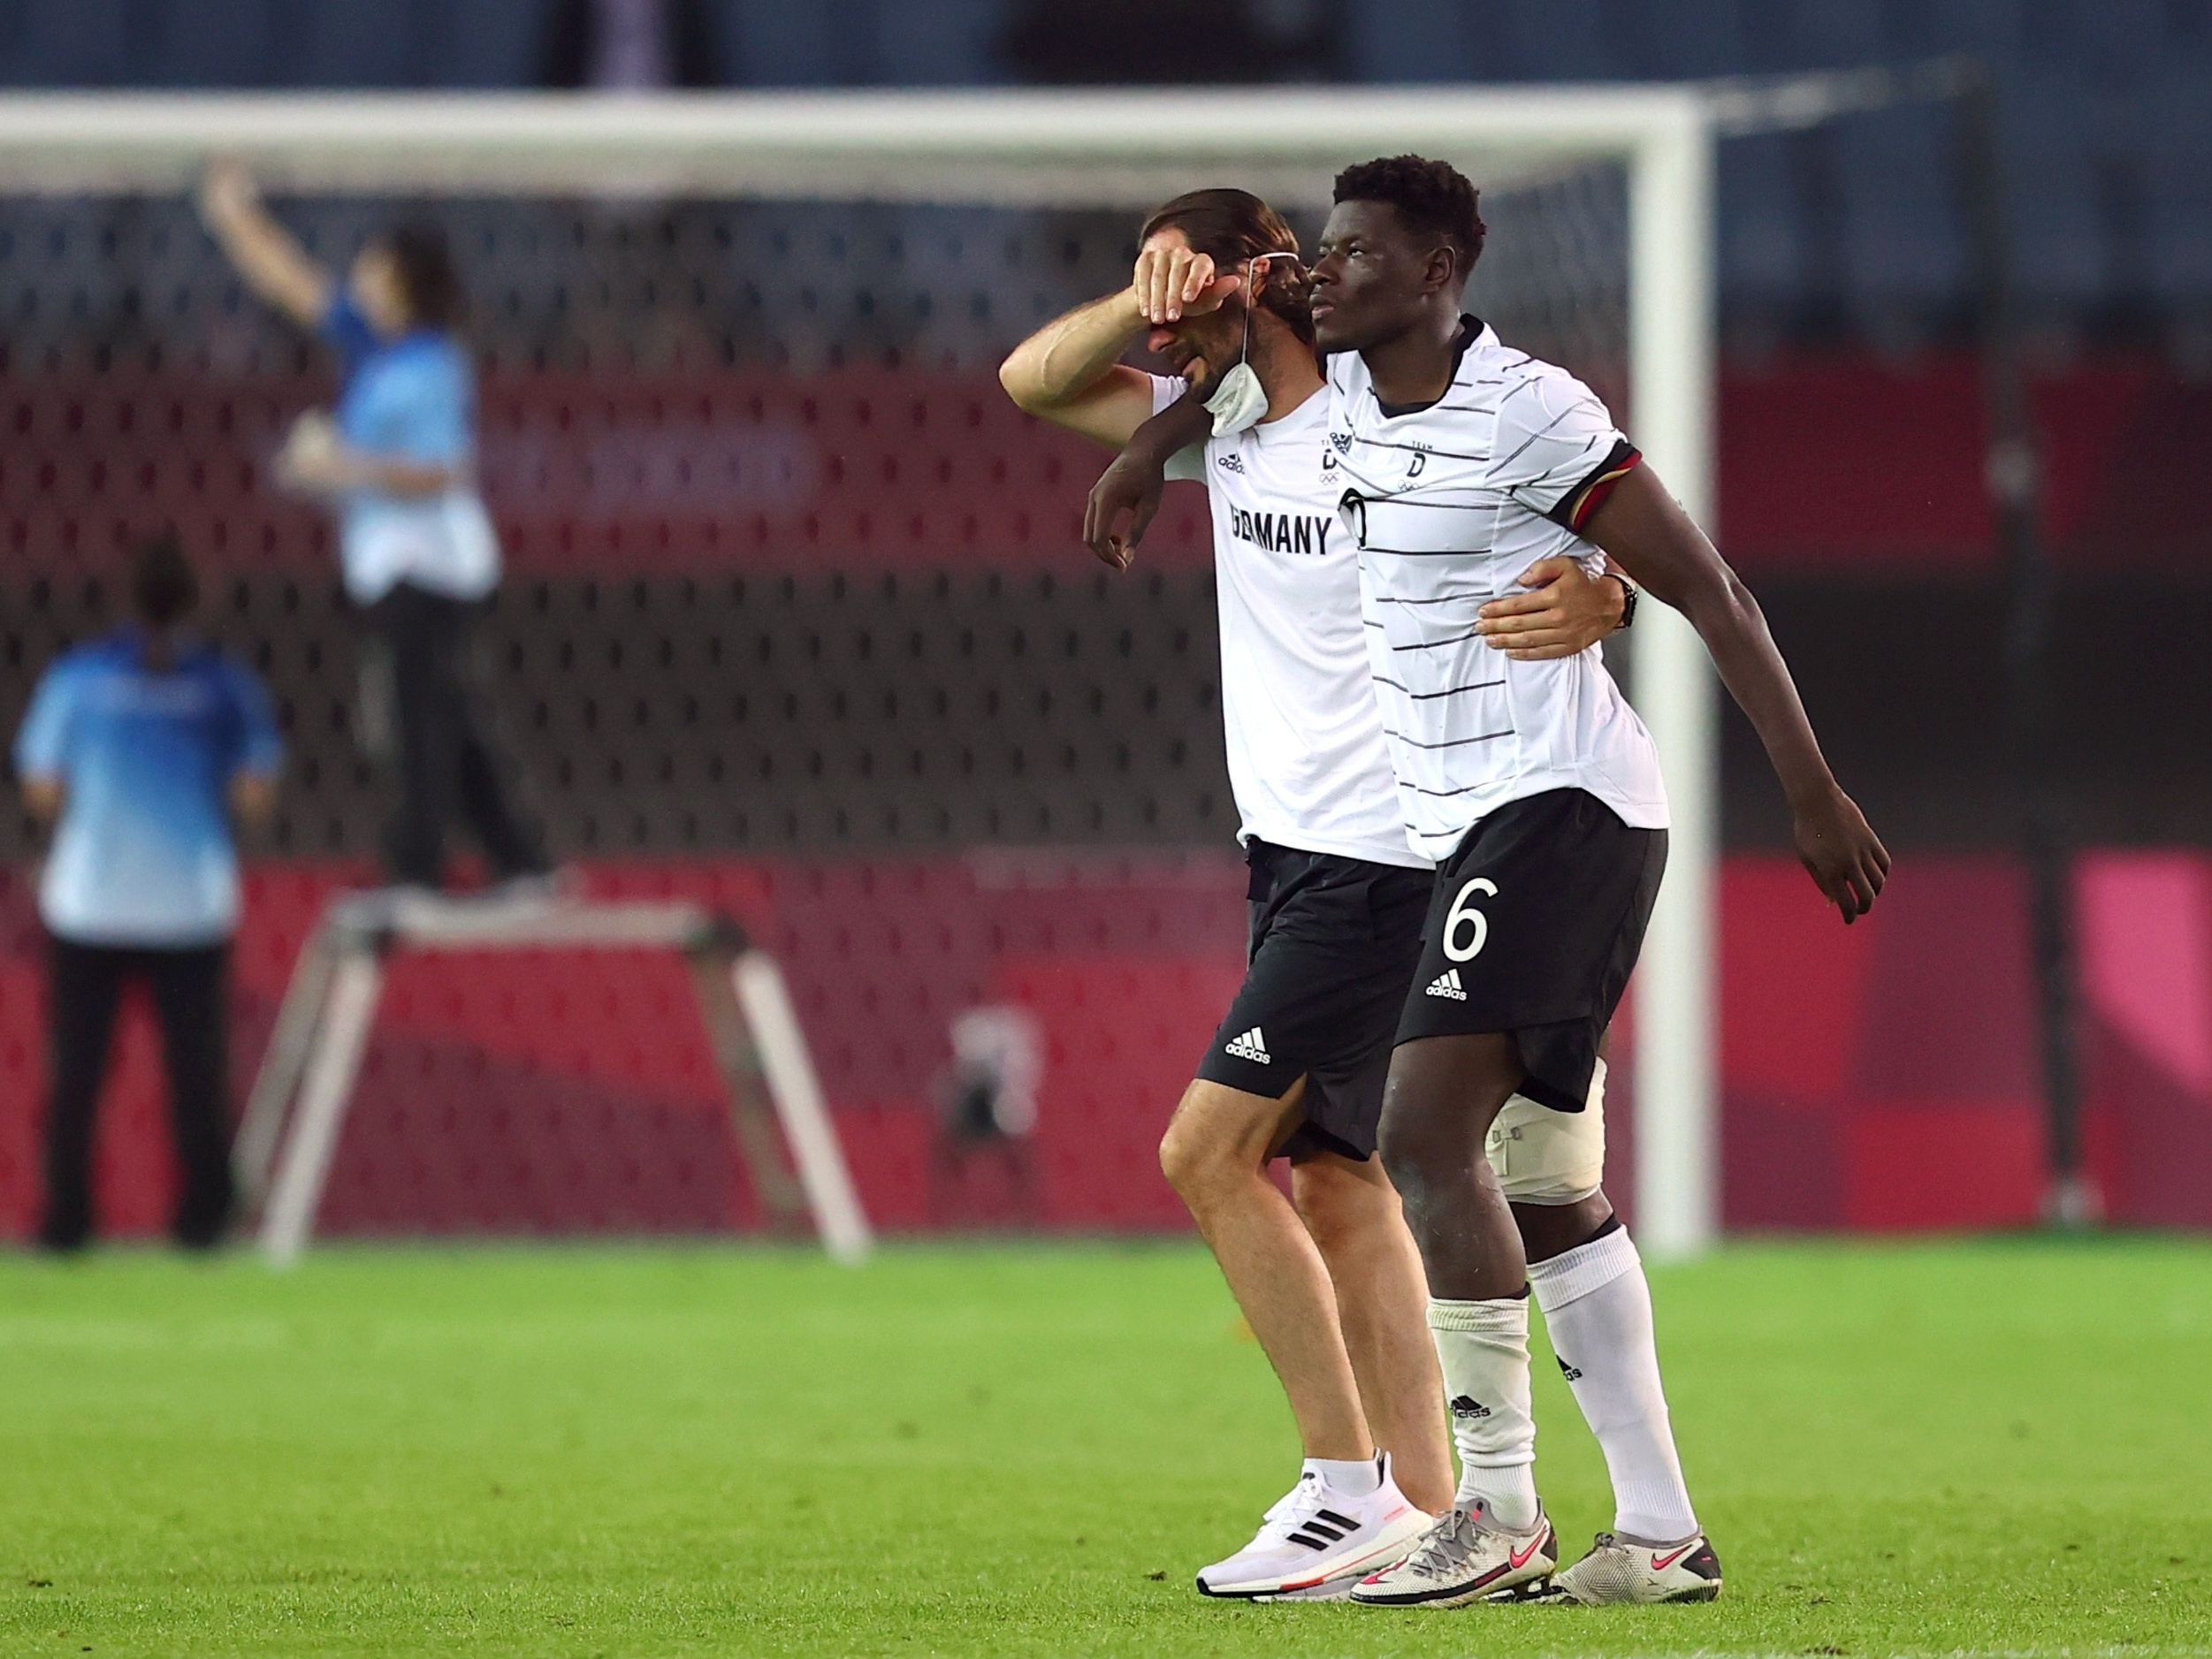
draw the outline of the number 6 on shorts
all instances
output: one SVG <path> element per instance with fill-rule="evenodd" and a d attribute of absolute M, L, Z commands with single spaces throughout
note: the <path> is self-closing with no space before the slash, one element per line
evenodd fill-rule
<path fill-rule="evenodd" d="M 1442 932 L 1441 946 L 1446 958 L 1455 963 L 1466 963 L 1479 955 L 1486 943 L 1489 928 L 1486 915 L 1470 906 L 1469 900 L 1476 892 L 1493 897 L 1499 893 L 1496 885 L 1485 878 L 1474 878 L 1462 887 L 1445 918 Z M 1462 925 L 1472 925 L 1472 941 L 1463 947 L 1458 940 Z"/>

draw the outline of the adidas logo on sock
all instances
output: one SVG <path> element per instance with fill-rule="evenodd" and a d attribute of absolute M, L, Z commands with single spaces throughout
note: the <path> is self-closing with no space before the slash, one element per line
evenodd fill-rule
<path fill-rule="evenodd" d="M 1468 1396 L 1462 1395 L 1451 1399 L 1449 1410 L 1455 1419 L 1472 1421 L 1489 1417 L 1491 1413 L 1491 1409 Z"/>
<path fill-rule="evenodd" d="M 1224 1051 L 1231 1055 L 1262 1065 L 1272 1063 L 1261 1030 L 1256 1026 L 1225 1044 Z"/>
<path fill-rule="evenodd" d="M 1439 976 L 1426 987 L 1426 995 L 1465 1001 L 1467 994 L 1461 985 L 1458 970 L 1454 968 Z"/>
<path fill-rule="evenodd" d="M 1571 1365 L 1565 1358 L 1555 1356 L 1560 1371 L 1564 1378 L 1570 1382 L 1581 1380 L 1584 1374 L 1580 1369 Z"/>

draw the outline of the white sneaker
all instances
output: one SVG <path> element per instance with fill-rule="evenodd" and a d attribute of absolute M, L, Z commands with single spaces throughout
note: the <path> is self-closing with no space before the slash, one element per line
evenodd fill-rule
<path fill-rule="evenodd" d="M 1553 1598 L 1571 1600 L 1587 1605 L 1708 1602 L 1717 1598 L 1723 1586 L 1720 1564 L 1709 1540 L 1702 1533 L 1677 1543 L 1657 1543 L 1601 1532 L 1587 1556 L 1558 1574 L 1552 1586 Z"/>
<path fill-rule="evenodd" d="M 1349 1599 L 1364 1605 L 1453 1607 L 1477 1601 L 1529 1600 L 1540 1594 L 1557 1566 L 1560 1548 L 1549 1518 L 1540 1512 L 1535 1526 L 1525 1531 L 1509 1531 L 1496 1525 L 1479 1504 L 1473 1511 L 1460 1507 L 1435 1521 L 1420 1545 L 1403 1560 L 1362 1580 L 1352 1588 Z"/>
<path fill-rule="evenodd" d="M 1433 1518 L 1407 1500 L 1396 1485 L 1387 1453 L 1377 1455 L 1379 1485 L 1369 1495 L 1352 1496 L 1328 1487 L 1317 1473 L 1303 1473 L 1295 1488 L 1269 1510 L 1253 1541 L 1232 1556 L 1201 1569 L 1195 1579 L 1198 1590 L 1208 1596 L 1263 1600 L 1323 1600 L 1341 1598 L 1362 1576 L 1405 1554 L 1428 1529 Z"/>

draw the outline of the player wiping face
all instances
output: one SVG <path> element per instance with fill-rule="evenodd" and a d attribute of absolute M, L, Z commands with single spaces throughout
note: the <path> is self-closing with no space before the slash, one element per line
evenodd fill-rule
<path fill-rule="evenodd" d="M 1227 273 L 1171 227 L 1148 239 L 1139 256 L 1131 287 L 1138 311 L 1148 327 L 1146 346 L 1201 392 L 1210 415 L 1222 398 L 1224 373 L 1248 361 L 1255 344 L 1251 314 L 1273 285 L 1294 294 L 1308 286 L 1308 276 L 1293 253 L 1265 254 Z M 1518 573 L 1514 589 L 1480 607 L 1474 626 L 1493 648 L 1519 661 L 1542 660 L 1575 654 L 1590 643 L 1576 594 L 1578 573 L 1567 559 L 1545 558 Z M 1156 456 L 1132 448 L 1108 468 L 1087 500 L 1081 537 L 1104 564 L 1125 571 L 1161 504 L 1163 473 Z M 1310 361 L 1276 363 L 1266 375 L 1250 375 L 1239 406 L 1247 423 L 1283 419 L 1318 388 Z M 1194 422 L 1186 435 L 1194 443 L 1207 434 Z M 1261 331 L 1260 348 L 1281 348 Z M 1263 411 L 1255 410 L 1262 380 L 1267 399 Z"/>

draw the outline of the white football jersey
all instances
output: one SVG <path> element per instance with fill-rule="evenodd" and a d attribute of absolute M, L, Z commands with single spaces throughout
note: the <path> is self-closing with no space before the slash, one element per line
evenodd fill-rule
<path fill-rule="evenodd" d="M 1327 445 L 1329 398 L 1318 392 L 1292 414 L 1184 452 L 1168 468 L 1169 477 L 1198 480 L 1209 488 L 1217 582 L 1224 720 L 1229 774 L 1240 818 L 1239 838 L 1404 867 L 1426 868 L 1430 861 L 1408 849 L 1363 636 L 1358 561 L 1319 465 Z M 1179 378 L 1153 377 L 1155 413 L 1180 399 L 1186 388 Z"/>
<path fill-rule="evenodd" d="M 1608 673 L 1596 645 L 1567 658 L 1522 663 L 1491 648 L 1476 632 L 1476 613 L 1484 602 L 1515 590 L 1522 571 L 1546 555 L 1575 556 L 1594 577 L 1604 570 L 1604 555 L 1574 532 L 1608 485 L 1638 460 L 1598 398 L 1566 371 L 1503 346 L 1489 327 L 1468 318 L 1470 335 L 1448 389 L 1434 405 L 1392 414 L 1381 404 L 1356 352 L 1330 358 L 1330 436 L 1322 474 L 1359 552 L 1366 635 L 1384 723 L 1412 846 L 1433 860 L 1447 856 L 1477 821 L 1509 801 L 1561 788 L 1586 789 L 1635 828 L 1665 828 L 1669 816 L 1656 752 L 1649 734 Z"/>

